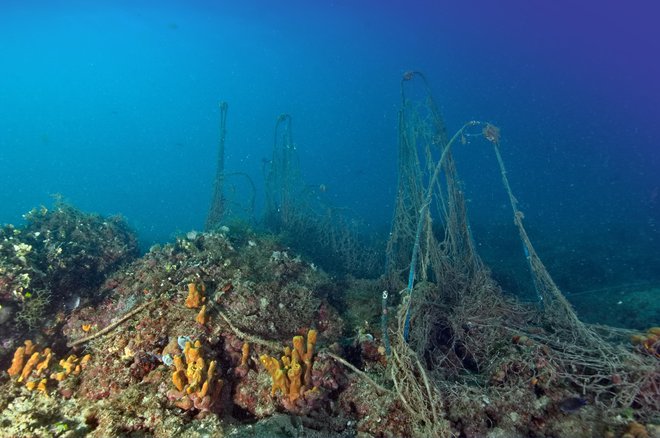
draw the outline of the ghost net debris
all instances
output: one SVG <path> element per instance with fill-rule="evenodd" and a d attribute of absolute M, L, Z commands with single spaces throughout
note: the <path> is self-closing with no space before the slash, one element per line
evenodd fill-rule
<path fill-rule="evenodd" d="M 271 160 L 264 163 L 264 172 L 266 184 L 266 199 L 264 223 L 269 230 L 280 235 L 284 242 L 321 264 L 326 270 L 362 276 L 372 276 L 378 269 L 378 253 L 371 242 L 366 241 L 366 237 L 361 231 L 361 223 L 346 209 L 334 207 L 325 202 L 322 190 L 319 186 L 307 184 L 301 174 L 298 151 L 293 138 L 291 115 L 283 114 L 276 120 L 273 151 Z"/>
<path fill-rule="evenodd" d="M 248 174 L 241 172 L 225 173 L 225 147 L 228 104 L 222 101 L 219 105 L 220 115 L 220 135 L 218 145 L 216 172 L 212 197 L 205 224 L 205 230 L 210 231 L 220 226 L 223 220 L 230 218 L 235 221 L 240 220 L 250 222 L 254 221 L 254 214 L 256 190 L 254 183 Z"/>
<path fill-rule="evenodd" d="M 401 82 L 401 108 L 399 118 L 399 158 L 397 199 L 387 251 L 387 274 L 391 285 L 399 285 L 402 297 L 398 315 L 399 321 L 392 340 L 391 376 L 415 423 L 429 435 L 446 436 L 443 426 L 435 432 L 426 429 L 429 421 L 443 415 L 437 410 L 443 400 L 450 404 L 466 396 L 496 396 L 513 387 L 536 385 L 543 391 L 558 389 L 579 394 L 605 411 L 634 407 L 639 418 L 649 419 L 660 410 L 660 373 L 657 358 L 635 354 L 611 330 L 583 325 L 550 276 L 535 250 L 523 225 L 523 216 L 512 193 L 500 151 L 500 130 L 489 123 L 469 121 L 450 138 L 425 78 L 420 72 L 407 72 Z M 475 250 L 452 149 L 468 144 L 492 146 L 513 211 L 514 223 L 520 235 L 540 304 L 536 307 L 524 306 L 503 295 Z M 511 348 L 516 339 L 531 343 L 522 351 Z"/>

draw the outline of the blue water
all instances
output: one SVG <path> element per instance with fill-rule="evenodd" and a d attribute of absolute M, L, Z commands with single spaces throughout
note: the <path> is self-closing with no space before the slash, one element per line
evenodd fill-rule
<path fill-rule="evenodd" d="M 123 214 L 139 234 L 144 246 L 169 240 L 177 233 L 203 227 L 212 191 L 218 133 L 219 100 L 229 102 L 226 170 L 250 173 L 263 200 L 262 159 L 270 157 L 275 121 L 280 113 L 291 113 L 304 176 L 310 184 L 325 184 L 327 202 L 351 208 L 376 229 L 386 228 L 391 218 L 396 184 L 397 122 L 400 77 L 409 69 L 425 72 L 451 132 L 470 119 L 488 120 L 502 129 L 504 156 L 513 188 L 535 239 L 553 247 L 553 239 L 569 239 L 562 249 L 599 262 L 627 250 L 625 282 L 660 274 L 657 250 L 660 230 L 659 69 L 660 38 L 655 2 L 551 2 L 507 1 L 436 2 L 337 1 L 333 2 L 15 1 L 3 0 L 0 13 L 0 222 L 20 223 L 22 214 L 40 204 L 51 205 L 55 193 L 84 211 Z M 485 229 L 512 223 L 491 150 L 484 144 L 473 144 L 458 153 L 460 175 L 465 179 L 473 227 Z M 601 243 L 597 252 L 579 238 Z"/>

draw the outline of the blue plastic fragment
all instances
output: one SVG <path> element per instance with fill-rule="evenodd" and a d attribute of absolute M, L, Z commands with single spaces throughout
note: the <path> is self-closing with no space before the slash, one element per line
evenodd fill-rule
<path fill-rule="evenodd" d="M 192 339 L 188 336 L 179 336 L 177 340 L 178 345 L 181 350 L 184 350 L 186 342 L 190 342 L 191 344 L 193 343 Z"/>

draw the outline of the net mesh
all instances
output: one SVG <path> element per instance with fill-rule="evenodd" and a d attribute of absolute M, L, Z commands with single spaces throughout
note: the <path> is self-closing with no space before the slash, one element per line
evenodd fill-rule
<path fill-rule="evenodd" d="M 265 164 L 264 172 L 266 183 L 266 206 L 264 220 L 266 227 L 273 232 L 280 234 L 284 242 L 321 264 L 326 270 L 368 277 L 375 276 L 381 266 L 378 255 L 382 253 L 377 247 L 374 240 L 370 240 L 361 232 L 362 224 L 349 210 L 333 207 L 324 200 L 325 186 L 307 184 L 301 175 L 298 151 L 294 142 L 291 116 L 283 114 L 276 121 L 272 159 Z"/>
<path fill-rule="evenodd" d="M 209 231 L 220 226 L 223 220 L 229 218 L 235 221 L 240 220 L 248 222 L 254 221 L 256 186 L 248 174 L 241 172 L 225 173 L 225 151 L 226 129 L 228 106 L 227 102 L 221 102 L 219 106 L 220 114 L 220 135 L 218 145 L 216 172 L 211 202 L 205 223 L 205 229 Z"/>
<path fill-rule="evenodd" d="M 634 407 L 642 418 L 656 417 L 660 407 L 660 371 L 656 357 L 634 353 L 623 339 L 628 332 L 583 324 L 551 277 L 533 246 L 523 224 L 524 216 L 512 191 L 501 154 L 499 129 L 488 123 L 470 120 L 450 138 L 424 75 L 418 72 L 407 72 L 401 82 L 401 108 L 399 118 L 399 156 L 397 197 L 391 233 L 387 248 L 387 273 L 391 286 L 401 288 L 402 300 L 392 341 L 391 372 L 398 393 L 421 431 L 428 436 L 448 436 L 446 424 L 438 419 L 440 402 L 455 401 L 467 394 L 479 393 L 492 395 L 517 385 L 528 386 L 531 379 L 542 388 L 560 387 L 582 395 L 604 409 Z M 468 144 L 492 146 L 514 217 L 540 303 L 535 307 L 524 306 L 503 294 L 476 252 L 470 231 L 465 201 L 451 149 Z M 528 343 L 530 347 L 511 355 L 511 341 Z"/>

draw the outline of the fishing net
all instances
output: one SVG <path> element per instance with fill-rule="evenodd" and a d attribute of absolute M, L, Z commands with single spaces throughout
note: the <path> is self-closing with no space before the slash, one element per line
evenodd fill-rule
<path fill-rule="evenodd" d="M 230 218 L 235 221 L 240 220 L 250 222 L 254 220 L 254 216 L 256 189 L 254 183 L 248 174 L 241 172 L 225 173 L 225 147 L 228 104 L 222 101 L 219 105 L 220 115 L 220 135 L 218 146 L 216 173 L 214 180 L 213 193 L 204 228 L 208 231 L 218 227 L 222 223 L 223 219 Z"/>
<path fill-rule="evenodd" d="M 361 231 L 363 224 L 347 209 L 336 208 L 324 201 L 325 186 L 307 184 L 301 175 L 298 151 L 293 138 L 291 115 L 283 114 L 276 120 L 272 159 L 264 164 L 264 172 L 266 184 L 266 199 L 264 223 L 269 230 L 280 235 L 284 242 L 319 263 L 328 271 L 345 273 L 365 277 L 374 276 L 380 266 L 378 262 L 378 254 L 383 252 L 376 249 L 374 241 L 370 241 Z"/>
<path fill-rule="evenodd" d="M 399 156 L 397 197 L 391 233 L 387 248 L 387 274 L 392 287 L 399 285 L 402 297 L 391 345 L 391 376 L 401 400 L 419 428 L 419 433 L 428 436 L 447 436 L 446 424 L 439 420 L 441 402 L 460 404 L 462 397 L 502 396 L 513 388 L 534 386 L 537 391 L 549 393 L 560 389 L 581 395 L 603 410 L 633 407 L 641 418 L 657 417 L 660 407 L 660 368 L 656 357 L 633 352 L 623 339 L 628 332 L 605 327 L 589 326 L 582 323 L 549 274 L 533 246 L 523 224 L 524 217 L 512 192 L 500 151 L 500 130 L 487 122 L 469 121 L 450 138 L 426 79 L 420 72 L 406 72 L 401 82 L 401 108 L 399 116 Z M 525 306 L 504 295 L 477 254 L 470 230 L 462 186 L 458 178 L 452 148 L 468 145 L 479 152 L 492 148 L 513 213 L 513 221 L 521 240 L 539 302 L 537 306 Z"/>
<path fill-rule="evenodd" d="M 266 182 L 266 202 L 264 220 L 266 226 L 277 233 L 285 229 L 295 227 L 300 219 L 307 197 L 306 188 L 301 176 L 299 158 L 293 139 L 291 115 L 283 114 L 278 117 L 275 127 L 273 151 L 271 161 L 263 163 Z"/>

